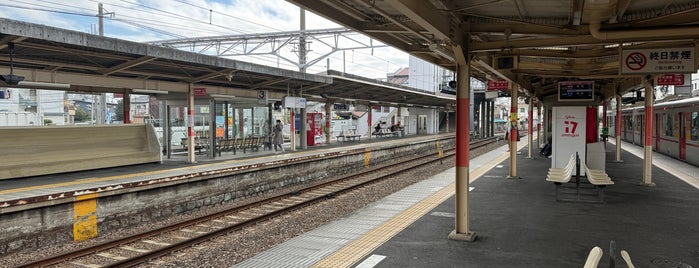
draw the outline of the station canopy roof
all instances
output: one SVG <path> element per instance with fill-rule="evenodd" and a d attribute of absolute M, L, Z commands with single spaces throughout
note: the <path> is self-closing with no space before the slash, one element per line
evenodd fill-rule
<path fill-rule="evenodd" d="M 541 99 L 557 94 L 557 81 L 590 80 L 595 82 L 604 98 L 642 87 L 645 81 L 651 81 L 652 75 L 637 72 L 621 74 L 622 63 L 627 63 L 622 50 L 689 48 L 696 58 L 696 44 L 699 39 L 699 1 L 689 0 L 462 0 L 385 0 L 377 1 L 355 0 L 287 0 L 306 9 L 430 62 L 455 70 L 455 61 L 470 62 L 472 75 L 483 81 L 503 79 L 518 84 L 523 94 Z M 695 58 L 693 66 L 682 72 L 693 73 L 697 71 L 697 62 Z"/>
<path fill-rule="evenodd" d="M 30 23 L 0 18 L 0 74 L 9 74 L 10 58 L 10 43 L 14 45 L 12 59 L 15 75 L 25 76 L 25 81 L 12 87 L 36 88 L 36 86 L 22 86 L 23 82 L 35 82 L 46 83 L 42 88 L 53 89 L 54 85 L 69 85 L 70 89 L 59 87 L 55 89 L 83 92 L 105 92 L 122 93 L 128 91 L 134 93 L 157 94 L 164 99 L 184 99 L 191 85 L 196 88 L 205 88 L 208 95 L 234 96 L 238 99 L 255 100 L 257 90 L 269 90 L 269 99 L 279 99 L 295 90 L 305 94 L 328 96 L 333 99 L 355 99 L 359 102 L 379 101 L 385 104 L 390 103 L 442 107 L 455 101 L 455 97 L 412 91 L 407 88 L 379 82 L 360 77 L 348 76 L 333 72 L 328 75 L 304 73 L 158 46 L 106 37 Z"/>

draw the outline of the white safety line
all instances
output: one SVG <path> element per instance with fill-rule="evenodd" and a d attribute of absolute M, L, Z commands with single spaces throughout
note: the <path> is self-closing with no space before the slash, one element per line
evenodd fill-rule
<path fill-rule="evenodd" d="M 676 177 L 699 190 L 699 168 L 683 162 L 677 159 L 655 152 L 652 152 L 652 164 Z M 632 145 L 622 141 L 621 145 L 622 149 L 642 159 L 645 157 L 641 147 L 634 145 Z M 614 142 L 610 141 L 610 144 L 616 145 Z"/>
<path fill-rule="evenodd" d="M 372 268 L 379 264 L 382 260 L 386 258 L 386 256 L 381 255 L 373 254 L 366 259 L 362 262 L 358 264 L 355 268 Z"/>

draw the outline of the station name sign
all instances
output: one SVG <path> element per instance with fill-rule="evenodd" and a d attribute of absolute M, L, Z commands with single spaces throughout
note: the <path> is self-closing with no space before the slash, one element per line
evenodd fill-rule
<path fill-rule="evenodd" d="M 696 68 L 694 67 L 695 55 L 693 47 L 681 47 L 679 48 L 638 49 L 623 49 L 621 59 L 621 74 L 654 74 L 677 73 L 692 73 L 696 72 Z"/>
<path fill-rule="evenodd" d="M 285 96 L 282 101 L 284 109 L 285 108 L 306 108 L 306 99 L 301 97 L 297 97 Z"/>

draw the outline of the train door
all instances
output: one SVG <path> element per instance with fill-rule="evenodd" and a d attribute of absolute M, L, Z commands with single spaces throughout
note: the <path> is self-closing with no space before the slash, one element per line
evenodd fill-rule
<path fill-rule="evenodd" d="M 681 112 L 678 114 L 679 122 L 679 159 L 685 161 L 686 159 L 686 133 L 685 129 L 686 123 L 690 119 L 688 115 L 687 115 L 685 119 L 685 113 Z"/>
<path fill-rule="evenodd" d="M 648 122 L 644 122 L 645 118 L 643 115 L 638 115 L 637 123 L 636 127 L 637 125 L 636 133 L 638 133 L 638 135 L 634 135 L 635 137 L 635 144 L 637 144 L 641 146 L 645 146 L 644 141 L 644 131 L 644 125 Z"/>
<path fill-rule="evenodd" d="M 659 151 L 660 149 L 660 136 L 661 126 L 663 125 L 661 121 L 664 118 L 659 114 L 661 113 L 654 113 L 654 124 L 655 122 L 654 130 L 655 130 L 653 134 L 655 138 L 654 140 L 653 149 L 655 151 Z"/>
<path fill-rule="evenodd" d="M 418 115 L 418 134 L 427 134 L 427 115 Z"/>

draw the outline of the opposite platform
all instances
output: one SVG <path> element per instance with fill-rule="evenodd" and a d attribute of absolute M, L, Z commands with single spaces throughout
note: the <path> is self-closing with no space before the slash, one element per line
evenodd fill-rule
<path fill-rule="evenodd" d="M 410 187 L 373 204 L 349 217 L 319 228 L 260 254 L 233 267 L 348 267 L 505 267 L 582 267 L 591 248 L 599 245 L 605 252 L 599 267 L 609 267 L 609 242 L 614 239 L 620 249 L 628 250 L 636 267 L 699 267 L 699 239 L 695 238 L 699 230 L 699 190 L 657 167 L 652 168 L 655 187 L 640 186 L 643 160 L 627 152 L 622 153 L 623 164 L 611 162 L 614 152 L 607 152 L 607 172 L 616 183 L 606 189 L 606 202 L 602 204 L 555 202 L 554 184 L 545 181 L 546 172 L 550 165 L 550 159 L 543 158 L 527 159 L 523 153 L 518 155 L 518 173 L 522 179 L 506 179 L 509 169 L 507 155 L 502 148 L 492 154 L 479 157 L 471 161 L 472 182 L 470 196 L 470 228 L 479 236 L 475 242 L 450 241 L 447 237 L 454 227 L 453 169 Z M 697 168 L 654 154 L 654 164 L 659 165 L 671 165 L 687 174 L 692 174 Z M 489 166 L 494 167 L 479 177 L 478 173 Z M 623 262 L 617 255 L 616 267 L 622 267 Z M 685 178 L 689 181 L 698 179 L 690 175 Z M 634 145 L 624 144 L 625 149 Z M 363 225 L 374 225 L 369 229 Z"/>

